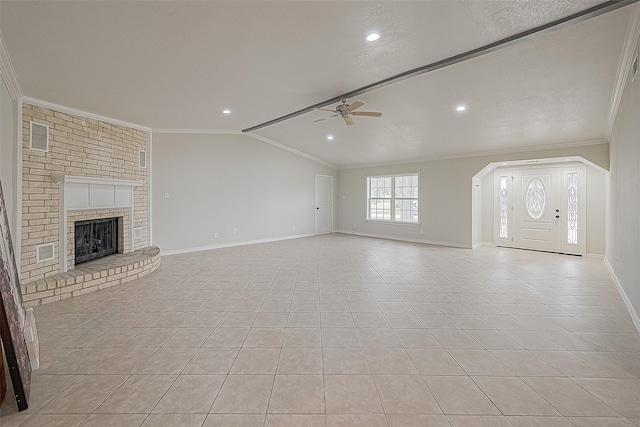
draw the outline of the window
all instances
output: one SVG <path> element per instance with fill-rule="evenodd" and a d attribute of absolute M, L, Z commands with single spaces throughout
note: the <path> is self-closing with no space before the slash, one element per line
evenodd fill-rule
<path fill-rule="evenodd" d="M 567 227 L 568 231 L 567 242 L 569 244 L 578 244 L 578 173 L 568 173 L 568 189 L 567 212 Z"/>
<path fill-rule="evenodd" d="M 500 176 L 500 196 L 499 201 L 500 205 L 499 210 L 500 214 L 499 235 L 500 238 L 508 238 L 508 205 L 509 207 L 508 198 L 508 176 Z"/>
<path fill-rule="evenodd" d="M 418 223 L 418 188 L 418 174 L 412 174 L 410 175 L 398 175 L 367 177 L 367 220 L 374 220 L 407 223 Z"/>

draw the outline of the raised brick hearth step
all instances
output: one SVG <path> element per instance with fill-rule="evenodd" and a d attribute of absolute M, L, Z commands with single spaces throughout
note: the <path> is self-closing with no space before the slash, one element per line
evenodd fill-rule
<path fill-rule="evenodd" d="M 154 245 L 146 248 L 125 254 L 118 254 L 85 263 L 67 272 L 50 276 L 33 282 L 22 285 L 23 298 L 27 306 L 35 306 L 61 300 L 125 283 L 151 273 L 160 265 L 160 249 Z"/>

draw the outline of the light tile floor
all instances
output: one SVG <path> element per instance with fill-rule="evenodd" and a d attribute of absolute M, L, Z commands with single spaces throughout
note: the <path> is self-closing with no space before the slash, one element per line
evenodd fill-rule
<path fill-rule="evenodd" d="M 640 338 L 602 260 L 499 248 L 453 249 L 335 234 L 301 239 L 164 257 L 160 268 L 149 276 L 119 287 L 35 308 L 41 343 L 41 369 L 34 373 L 30 409 L 19 414 L 10 395 L 1 409 L 1 427 L 22 426 L 360 426 L 640 426 Z"/>

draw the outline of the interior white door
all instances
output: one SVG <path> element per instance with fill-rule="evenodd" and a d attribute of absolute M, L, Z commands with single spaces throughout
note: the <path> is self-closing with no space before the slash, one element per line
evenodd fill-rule
<path fill-rule="evenodd" d="M 562 220 L 561 222 L 562 168 L 556 168 L 514 170 L 513 175 L 513 216 L 514 220 L 513 239 L 513 247 L 554 252 L 560 252 L 562 244 L 561 239 Z"/>
<path fill-rule="evenodd" d="M 315 232 L 318 234 L 332 232 L 333 208 L 333 176 L 320 175 L 316 175 L 315 180 Z"/>

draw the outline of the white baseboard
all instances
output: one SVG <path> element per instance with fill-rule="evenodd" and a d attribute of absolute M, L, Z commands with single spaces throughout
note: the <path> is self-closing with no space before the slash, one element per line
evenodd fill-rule
<path fill-rule="evenodd" d="M 383 239 L 399 241 L 414 243 L 418 243 L 439 246 L 469 249 L 473 248 L 469 245 L 464 245 L 459 243 L 445 242 L 429 240 L 412 239 L 408 238 L 404 238 L 393 236 L 375 234 L 354 232 L 345 230 L 335 230 L 336 233 L 339 233 L 367 237 L 378 238 Z"/>
<path fill-rule="evenodd" d="M 604 258 L 604 262 L 613 280 L 617 287 L 622 299 L 624 302 L 627 308 L 638 333 L 640 333 L 640 318 L 637 313 L 631 302 L 627 296 L 608 259 L 605 255 Z"/>
<path fill-rule="evenodd" d="M 601 260 L 605 258 L 605 255 L 601 254 L 591 253 L 587 253 L 586 256 L 588 258 L 592 258 L 601 259 Z"/>
<path fill-rule="evenodd" d="M 477 247 L 493 247 L 497 246 L 492 242 L 488 242 L 484 241 L 477 244 L 473 246 L 475 250 L 476 246 L 477 245 Z"/>
<path fill-rule="evenodd" d="M 315 234 L 311 233 L 309 234 L 302 234 L 283 237 L 261 239 L 235 242 L 231 242 L 214 245 L 210 245 L 164 251 L 161 248 L 160 256 L 166 256 L 180 254 L 203 251 L 224 248 L 247 245 L 280 241 L 314 236 Z"/>

